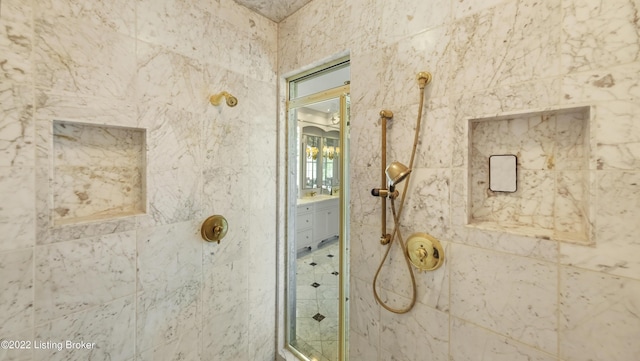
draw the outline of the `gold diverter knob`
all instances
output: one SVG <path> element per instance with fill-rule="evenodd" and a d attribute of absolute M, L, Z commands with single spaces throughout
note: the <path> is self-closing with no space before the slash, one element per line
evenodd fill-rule
<path fill-rule="evenodd" d="M 204 240 L 211 242 L 216 242 L 220 243 L 220 240 L 225 237 L 228 229 L 228 225 L 227 221 L 223 216 L 219 215 L 214 215 L 207 218 L 203 223 L 201 229 L 201 234 Z"/>

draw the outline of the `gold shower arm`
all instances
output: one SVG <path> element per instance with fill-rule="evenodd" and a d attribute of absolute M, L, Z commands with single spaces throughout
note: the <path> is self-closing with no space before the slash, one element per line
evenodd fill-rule
<path fill-rule="evenodd" d="M 219 106 L 223 97 L 224 99 L 225 97 L 226 103 L 229 107 L 233 107 L 237 105 L 238 101 L 236 97 L 225 91 L 210 96 L 209 100 L 211 104 L 215 106 Z"/>

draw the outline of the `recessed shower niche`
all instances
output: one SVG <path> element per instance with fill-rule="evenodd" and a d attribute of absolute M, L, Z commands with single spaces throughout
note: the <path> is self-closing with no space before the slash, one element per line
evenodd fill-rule
<path fill-rule="evenodd" d="M 492 230 L 584 244 L 592 243 L 590 190 L 591 186 L 589 166 L 590 150 L 589 126 L 590 120 L 590 106 L 474 119 L 469 120 L 469 163 L 468 167 L 469 195 L 469 226 Z M 517 189 L 513 192 L 493 192 L 489 186 L 489 157 L 497 155 L 511 154 L 517 156 L 516 173 Z"/>
<path fill-rule="evenodd" d="M 53 207 L 52 218 L 55 225 L 61 225 L 116 218 L 145 212 L 144 176 L 145 172 L 145 129 L 129 128 L 64 121 L 53 121 L 53 177 L 52 184 Z"/>

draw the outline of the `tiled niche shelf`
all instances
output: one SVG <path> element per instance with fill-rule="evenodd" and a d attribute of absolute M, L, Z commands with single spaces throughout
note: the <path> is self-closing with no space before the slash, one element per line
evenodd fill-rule
<path fill-rule="evenodd" d="M 468 226 L 582 244 L 592 244 L 591 214 L 591 174 L 589 170 L 590 148 L 589 126 L 590 122 L 590 106 L 474 119 L 469 120 L 469 163 L 468 167 L 469 205 Z M 513 154 L 517 156 L 517 191 L 512 193 L 489 191 L 489 155 Z"/>
<path fill-rule="evenodd" d="M 54 225 L 65 225 L 117 218 L 145 212 L 145 129 L 128 128 L 63 121 L 53 121 L 53 208 L 52 217 Z"/>

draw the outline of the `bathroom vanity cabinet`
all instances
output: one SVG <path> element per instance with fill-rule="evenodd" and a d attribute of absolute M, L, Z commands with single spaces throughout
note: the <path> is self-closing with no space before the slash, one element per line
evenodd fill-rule
<path fill-rule="evenodd" d="M 296 251 L 311 250 L 317 248 L 319 243 L 325 240 L 339 235 L 339 198 L 332 198 L 309 201 L 305 201 L 305 203 L 297 205 L 296 224 Z"/>

